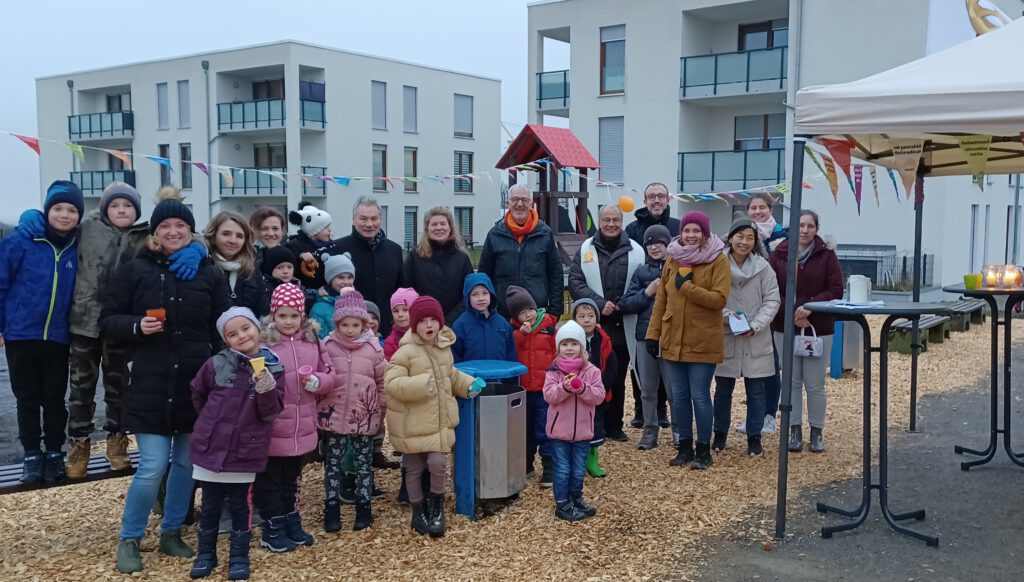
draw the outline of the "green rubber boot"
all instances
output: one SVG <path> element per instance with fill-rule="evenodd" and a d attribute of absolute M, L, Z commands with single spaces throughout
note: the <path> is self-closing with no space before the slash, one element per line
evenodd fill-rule
<path fill-rule="evenodd" d="M 586 462 L 586 468 L 587 472 L 591 477 L 602 478 L 606 476 L 607 472 L 599 466 L 599 462 L 598 447 L 591 447 Z"/>

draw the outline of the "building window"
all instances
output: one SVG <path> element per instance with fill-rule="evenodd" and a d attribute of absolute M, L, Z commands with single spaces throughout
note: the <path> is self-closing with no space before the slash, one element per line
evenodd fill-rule
<path fill-rule="evenodd" d="M 624 138 L 624 117 L 618 117 L 605 117 L 599 118 L 599 162 L 601 166 L 599 176 L 602 181 L 623 184 Z"/>
<path fill-rule="evenodd" d="M 411 147 L 404 147 L 404 171 L 405 181 L 404 188 L 405 192 L 416 192 L 418 188 L 416 180 L 408 180 L 417 176 L 418 154 L 417 148 Z"/>
<path fill-rule="evenodd" d="M 776 19 L 776 20 L 740 25 L 738 29 L 738 51 L 744 51 L 784 47 L 788 45 L 788 19 Z"/>
<path fill-rule="evenodd" d="M 748 150 L 780 149 L 785 147 L 786 139 L 786 115 L 782 113 L 775 114 L 744 116 L 735 117 L 734 134 L 734 151 Z"/>
<path fill-rule="evenodd" d="M 112 112 L 131 111 L 131 102 L 130 93 L 121 93 L 121 94 L 106 95 L 106 112 Z"/>
<path fill-rule="evenodd" d="M 170 168 L 163 164 L 159 164 L 160 174 L 160 186 L 171 184 Z M 158 144 L 158 156 L 169 161 L 170 160 L 169 149 L 169 144 Z"/>
<path fill-rule="evenodd" d="M 157 128 L 160 130 L 165 130 L 169 128 L 168 105 L 168 88 L 167 83 L 160 83 L 156 85 L 157 97 Z"/>
<path fill-rule="evenodd" d="M 386 101 L 386 83 L 378 81 L 371 81 L 371 105 L 372 129 L 387 130 Z"/>
<path fill-rule="evenodd" d="M 455 217 L 456 225 L 463 240 L 468 244 L 472 244 L 473 222 L 473 207 L 455 207 Z"/>
<path fill-rule="evenodd" d="M 287 168 L 286 146 L 282 143 L 267 143 L 263 144 L 253 144 L 254 162 L 254 167 L 261 168 Z"/>
<path fill-rule="evenodd" d="M 285 97 L 284 79 L 270 79 L 272 80 L 254 81 L 252 85 L 253 100 L 259 100 L 282 99 Z"/>
<path fill-rule="evenodd" d="M 192 189 L 192 176 L 191 151 L 191 147 L 190 143 L 179 143 L 180 165 L 180 171 L 181 189 L 186 190 Z"/>
<path fill-rule="evenodd" d="M 454 94 L 454 135 L 457 137 L 465 137 L 469 138 L 473 137 L 473 97 L 468 95 Z"/>
<path fill-rule="evenodd" d="M 372 175 L 374 178 L 372 181 L 372 190 L 379 192 L 385 192 L 387 189 L 387 182 L 383 178 L 387 176 L 387 146 L 380 144 L 373 144 L 372 149 Z"/>
<path fill-rule="evenodd" d="M 182 80 L 177 82 L 178 106 L 179 128 L 190 128 L 190 103 L 189 80 Z"/>
<path fill-rule="evenodd" d="M 388 230 L 388 205 L 381 205 L 381 218 L 382 230 L 386 233 Z"/>
<path fill-rule="evenodd" d="M 454 175 L 459 176 L 473 173 L 473 153 L 465 151 L 454 151 Z M 454 193 L 473 193 L 473 179 L 468 177 L 454 177 Z"/>
<path fill-rule="evenodd" d="M 410 133 L 415 133 L 418 131 L 417 108 L 417 87 L 409 86 L 403 86 L 403 117 L 404 131 Z"/>
<path fill-rule="evenodd" d="M 405 206 L 404 221 L 405 236 L 404 241 L 406 250 L 410 250 L 416 246 L 417 242 L 418 210 L 418 206 Z"/>
<path fill-rule="evenodd" d="M 601 41 L 600 56 L 601 83 L 600 90 L 601 95 L 624 93 L 625 63 L 625 24 L 616 26 L 604 27 L 600 29 L 600 37 Z"/>

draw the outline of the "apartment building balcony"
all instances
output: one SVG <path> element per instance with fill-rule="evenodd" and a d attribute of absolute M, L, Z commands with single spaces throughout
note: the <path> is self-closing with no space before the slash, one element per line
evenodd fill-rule
<path fill-rule="evenodd" d="M 687 101 L 712 100 L 730 97 L 740 97 L 761 96 L 777 98 L 787 91 L 788 46 L 771 48 L 706 55 L 684 57 L 680 59 L 680 100 Z M 734 98 L 728 102 L 737 102 Z"/>
<path fill-rule="evenodd" d="M 326 175 L 327 168 L 319 166 L 311 166 L 305 165 L 301 167 L 302 173 L 310 177 L 308 183 L 303 179 L 303 196 L 312 197 L 326 197 L 326 191 L 327 185 L 325 181 L 314 178 L 312 177 Z"/>
<path fill-rule="evenodd" d="M 565 117 L 569 116 L 570 96 L 570 70 L 559 70 L 537 73 L 537 110 L 546 114 Z"/>
<path fill-rule="evenodd" d="M 300 115 L 301 127 L 304 129 L 317 129 L 322 130 L 326 128 L 325 105 L 323 101 L 303 100 L 300 100 Z"/>
<path fill-rule="evenodd" d="M 265 172 L 276 172 L 287 173 L 287 168 L 281 167 L 250 167 L 232 171 L 233 181 L 229 186 L 224 176 L 220 176 L 220 195 L 227 197 L 256 196 L 265 197 L 284 196 L 288 193 L 286 181 Z"/>
<path fill-rule="evenodd" d="M 218 125 L 218 131 L 222 133 L 240 131 L 275 129 L 285 129 L 285 99 L 281 98 L 223 103 L 217 103 Z"/>
<path fill-rule="evenodd" d="M 685 152 L 679 154 L 678 171 L 680 191 L 686 193 L 722 192 L 774 185 L 782 182 L 785 177 L 785 149 L 765 149 L 762 150 Z"/>
<path fill-rule="evenodd" d="M 73 142 L 87 142 L 91 141 L 132 139 L 134 130 L 134 119 L 132 111 L 115 111 L 74 115 L 68 116 L 68 132 L 69 140 Z"/>
<path fill-rule="evenodd" d="M 99 197 L 106 186 L 113 182 L 118 181 L 124 182 L 134 187 L 136 186 L 136 180 L 135 171 L 74 171 L 70 173 L 69 180 L 79 186 L 86 197 Z"/>

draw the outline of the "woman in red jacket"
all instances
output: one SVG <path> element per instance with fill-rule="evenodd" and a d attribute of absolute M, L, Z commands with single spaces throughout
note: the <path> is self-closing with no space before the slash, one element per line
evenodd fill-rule
<path fill-rule="evenodd" d="M 806 391 L 811 452 L 824 452 L 823 432 L 827 402 L 825 387 L 826 370 L 832 342 L 835 318 L 831 315 L 811 312 L 803 307 L 807 302 L 836 300 L 843 297 L 844 286 L 840 263 L 834 250 L 818 236 L 819 216 L 812 210 L 802 210 L 800 218 L 800 231 L 797 248 L 798 258 L 795 322 L 797 334 L 802 330 L 809 335 L 815 334 L 823 339 L 823 349 L 821 357 L 794 357 L 792 364 L 792 412 L 790 418 L 790 439 L 788 445 L 790 451 L 801 451 L 804 445 L 802 436 L 803 406 L 803 387 Z M 791 240 L 787 239 L 780 243 L 770 260 L 779 282 L 780 297 L 785 298 L 787 293 L 786 270 Z M 784 310 L 779 310 L 772 324 L 776 346 L 784 346 Z"/>

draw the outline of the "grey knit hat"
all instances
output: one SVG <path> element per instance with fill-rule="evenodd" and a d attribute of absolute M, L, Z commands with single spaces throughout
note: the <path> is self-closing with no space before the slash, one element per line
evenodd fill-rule
<path fill-rule="evenodd" d="M 357 275 L 350 254 L 346 252 L 340 255 L 334 255 L 329 257 L 324 263 L 325 277 L 325 284 L 329 287 L 334 278 L 345 273 L 351 274 L 353 278 Z"/>
<path fill-rule="evenodd" d="M 243 317 L 249 320 L 258 328 L 260 328 L 260 322 L 250 309 L 245 307 L 234 306 L 222 313 L 216 322 L 216 329 L 223 340 L 224 338 L 224 329 L 228 321 L 237 317 Z"/>
<path fill-rule="evenodd" d="M 589 305 L 595 312 L 597 317 L 597 321 L 600 322 L 601 312 L 595 301 L 589 298 L 582 298 L 573 302 L 571 306 L 572 317 L 575 319 L 577 309 L 583 305 Z"/>
<path fill-rule="evenodd" d="M 103 190 L 100 200 L 100 211 L 102 216 L 106 216 L 108 208 L 112 201 L 116 199 L 121 198 L 128 200 L 135 207 L 137 219 L 141 217 L 141 196 L 134 187 L 124 182 L 116 181 L 110 184 Z"/>
<path fill-rule="evenodd" d="M 733 217 L 733 221 L 729 229 L 726 240 L 730 239 L 736 232 L 742 229 L 747 228 L 754 230 L 756 235 L 758 230 L 756 225 L 752 219 L 744 213 L 737 212 Z"/>
<path fill-rule="evenodd" d="M 657 224 L 651 226 L 646 229 L 643 235 L 643 245 L 645 246 L 658 243 L 668 245 L 671 240 L 672 236 L 668 229 L 663 225 Z"/>

